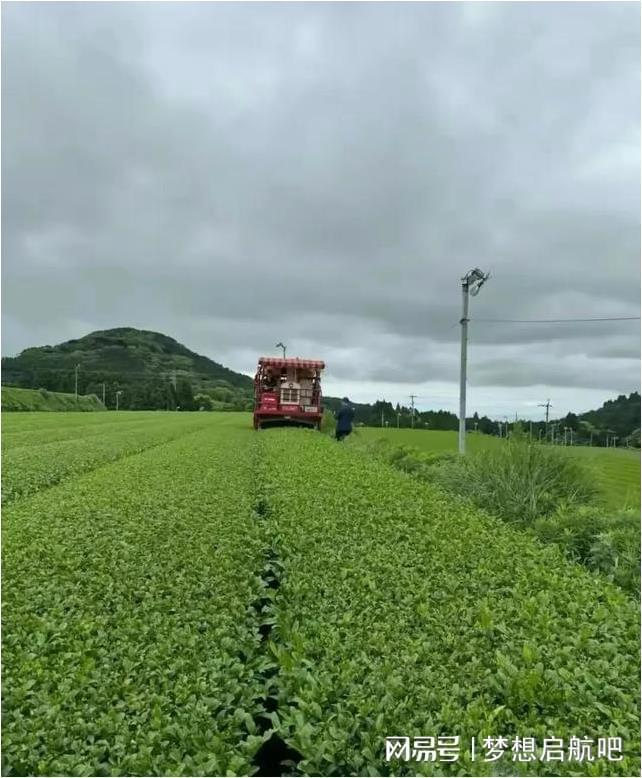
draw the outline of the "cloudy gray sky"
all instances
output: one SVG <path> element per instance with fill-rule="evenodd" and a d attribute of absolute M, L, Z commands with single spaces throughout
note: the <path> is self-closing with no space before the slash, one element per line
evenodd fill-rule
<path fill-rule="evenodd" d="M 287 342 L 290 354 L 326 359 L 326 392 L 368 402 L 382 396 L 396 403 L 414 391 L 423 407 L 457 408 L 459 277 L 474 265 L 492 271 L 492 278 L 472 304 L 471 317 L 517 319 L 640 315 L 640 9 L 638 3 L 213 4 L 5 3 L 2 13 L 2 354 L 11 356 L 27 346 L 51 344 L 111 326 L 133 326 L 160 331 L 234 369 L 251 374 L 258 354 L 273 353 L 276 341 Z M 616 394 L 640 388 L 640 327 L 636 321 L 581 324 L 471 324 L 469 391 L 471 412 L 539 417 L 538 403 L 550 396 L 558 412 L 589 409 Z"/>

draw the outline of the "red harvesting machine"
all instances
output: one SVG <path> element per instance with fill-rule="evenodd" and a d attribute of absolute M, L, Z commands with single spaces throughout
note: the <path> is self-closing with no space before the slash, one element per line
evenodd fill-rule
<path fill-rule="evenodd" d="M 294 358 L 260 357 L 254 381 L 255 389 L 254 426 L 257 430 L 267 426 L 286 425 L 320 428 L 323 411 L 320 379 L 321 373 L 325 366 L 323 361 Z"/>

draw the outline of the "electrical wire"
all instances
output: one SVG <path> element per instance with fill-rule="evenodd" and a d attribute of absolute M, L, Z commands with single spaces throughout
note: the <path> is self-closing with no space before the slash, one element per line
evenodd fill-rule
<path fill-rule="evenodd" d="M 635 320 L 640 321 L 640 316 L 634 317 L 611 317 L 589 318 L 550 319 L 530 320 L 501 319 L 483 318 L 479 318 L 469 319 L 469 321 L 491 323 L 560 323 L 589 322 L 612 321 L 630 321 Z"/>

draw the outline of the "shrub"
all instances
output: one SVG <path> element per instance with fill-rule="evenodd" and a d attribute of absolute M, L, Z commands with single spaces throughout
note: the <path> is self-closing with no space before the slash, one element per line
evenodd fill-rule
<path fill-rule="evenodd" d="M 622 510 L 611 513 L 596 507 L 563 507 L 550 516 L 538 519 L 532 526 L 536 535 L 541 541 L 557 543 L 569 557 L 584 564 L 591 569 L 601 572 L 630 593 L 639 596 L 640 586 L 640 531 L 639 512 L 632 510 Z"/>

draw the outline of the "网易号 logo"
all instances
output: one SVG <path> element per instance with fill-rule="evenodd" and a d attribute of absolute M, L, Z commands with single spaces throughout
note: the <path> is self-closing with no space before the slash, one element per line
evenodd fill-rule
<path fill-rule="evenodd" d="M 598 759 L 605 759 L 609 761 L 619 761 L 623 759 L 621 737 L 606 737 L 596 738 L 572 736 L 567 740 L 556 737 L 550 737 L 539 740 L 533 737 L 511 737 L 497 736 L 480 739 L 472 737 L 467 744 L 466 753 L 472 761 L 494 762 L 504 758 L 517 762 L 592 762 Z M 410 762 L 456 762 L 464 752 L 460 736 L 391 736 L 386 738 L 385 747 L 385 760 L 389 762 L 394 760 Z"/>

